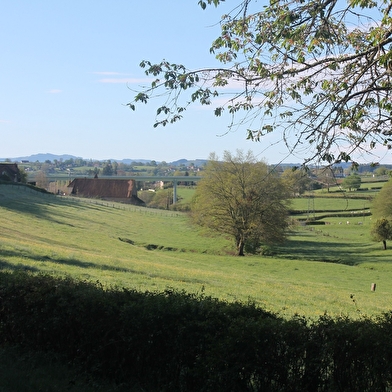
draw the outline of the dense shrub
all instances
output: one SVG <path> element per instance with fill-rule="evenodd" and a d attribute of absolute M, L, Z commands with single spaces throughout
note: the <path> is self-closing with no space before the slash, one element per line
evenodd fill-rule
<path fill-rule="evenodd" d="M 91 283 L 18 272 L 0 274 L 0 344 L 19 345 L 31 350 L 46 350 L 60 353 L 87 372 L 121 383 L 137 384 L 150 391 L 384 391 L 392 386 L 392 314 L 386 314 L 376 319 L 351 320 L 343 317 L 335 319 L 325 316 L 312 322 L 300 316 L 287 321 L 252 304 L 226 303 L 207 296 L 169 290 L 159 293 L 119 289 L 106 290 L 98 283 Z"/>
<path fill-rule="evenodd" d="M 324 221 L 316 220 L 308 220 L 304 223 L 307 225 L 325 225 L 325 222 Z"/>

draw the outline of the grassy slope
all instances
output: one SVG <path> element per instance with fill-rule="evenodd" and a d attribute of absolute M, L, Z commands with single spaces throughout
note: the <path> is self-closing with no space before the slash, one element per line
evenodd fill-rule
<path fill-rule="evenodd" d="M 278 249 L 276 257 L 249 256 L 240 259 L 227 254 L 232 245 L 231 241 L 222 237 L 207 235 L 189 224 L 187 216 L 181 213 L 143 209 L 111 203 L 70 199 L 37 193 L 14 186 L 0 185 L 0 267 L 10 269 L 24 269 L 70 275 L 80 279 L 98 280 L 106 285 L 132 287 L 142 290 L 161 290 L 171 287 L 192 292 L 205 290 L 205 294 L 227 300 L 252 300 L 269 310 L 288 316 L 298 313 L 314 318 L 326 311 L 331 314 L 347 314 L 353 318 L 358 314 L 357 307 L 365 314 L 374 314 L 389 310 L 392 291 L 392 265 L 390 261 L 390 251 L 384 252 L 379 244 L 372 243 L 369 238 L 370 218 L 353 217 L 348 225 L 343 225 L 335 218 L 328 220 L 329 226 L 299 227 L 294 230 L 289 241 Z M 147 250 L 149 244 L 158 245 L 162 250 Z M 377 283 L 377 289 L 374 293 L 370 289 L 371 283 Z M 132 240 L 133 245 L 118 239 Z M 355 304 L 350 296 L 354 294 Z"/>

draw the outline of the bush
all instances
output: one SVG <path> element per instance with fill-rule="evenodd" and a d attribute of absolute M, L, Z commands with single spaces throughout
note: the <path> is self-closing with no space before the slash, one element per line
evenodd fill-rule
<path fill-rule="evenodd" d="M 324 221 L 316 220 L 308 220 L 304 223 L 307 225 L 325 225 L 325 222 Z"/>
<path fill-rule="evenodd" d="M 170 290 L 163 292 L 141 292 L 125 289 L 105 289 L 98 283 L 83 282 L 43 275 L 34 276 L 24 272 L 0 273 L 0 344 L 18 345 L 30 350 L 57 352 L 86 372 L 119 383 L 136 384 L 149 391 L 354 391 L 384 391 L 392 387 L 392 312 L 373 319 L 352 320 L 342 317 L 335 319 L 325 316 L 312 322 L 302 317 L 285 320 L 250 303 L 228 303 L 200 294 L 191 294 Z"/>

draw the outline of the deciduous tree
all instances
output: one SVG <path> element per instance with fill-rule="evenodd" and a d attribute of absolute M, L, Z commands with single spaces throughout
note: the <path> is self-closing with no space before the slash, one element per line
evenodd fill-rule
<path fill-rule="evenodd" d="M 38 187 L 43 189 L 47 189 L 49 185 L 49 181 L 44 171 L 40 170 L 35 177 L 36 185 Z"/>
<path fill-rule="evenodd" d="M 112 164 L 110 160 L 105 164 L 105 165 L 102 170 L 102 175 L 106 176 L 110 176 L 114 174 L 114 172 Z"/>
<path fill-rule="evenodd" d="M 146 103 L 153 97 L 161 97 L 166 94 L 158 108 L 155 126 L 168 124 L 179 120 L 190 103 L 194 102 L 211 106 L 216 116 L 229 113 L 229 128 L 240 127 L 244 129 L 248 138 L 258 141 L 271 132 L 277 133 L 291 154 L 299 153 L 306 156 L 305 161 L 320 160 L 330 163 L 352 160 L 356 152 L 372 153 L 380 144 L 390 150 L 392 141 L 392 90 L 391 86 L 392 58 L 392 0 L 272 0 L 267 5 L 251 0 L 238 0 L 238 6 L 230 13 L 223 16 L 221 22 L 221 34 L 212 42 L 210 50 L 220 62 L 220 66 L 197 69 L 165 61 L 155 64 L 147 60 L 140 62 L 146 74 L 153 77 L 152 84 L 137 92 L 133 101 L 128 104 L 134 110 L 136 103 Z M 209 4 L 219 5 L 223 0 L 199 0 L 203 10 Z M 224 105 L 213 100 L 220 95 L 225 99 Z"/>
<path fill-rule="evenodd" d="M 342 183 L 342 187 L 345 189 L 347 189 L 350 191 L 359 189 L 361 185 L 361 177 L 357 174 L 352 174 L 346 177 L 345 177 Z"/>
<path fill-rule="evenodd" d="M 316 177 L 316 180 L 317 184 L 321 186 L 322 188 L 326 188 L 328 192 L 330 191 L 330 187 L 336 186 L 337 184 L 337 180 L 334 169 L 330 167 L 322 167 L 322 168 L 314 170 L 313 169 L 313 173 Z"/>
<path fill-rule="evenodd" d="M 27 172 L 26 172 L 24 167 L 19 167 L 20 179 L 21 182 L 23 183 L 27 183 L 28 176 Z"/>
<path fill-rule="evenodd" d="M 284 241 L 288 225 L 287 202 L 290 193 L 275 173 L 271 172 L 264 162 L 257 161 L 249 151 L 246 155 L 239 150 L 235 156 L 226 151 L 221 162 L 215 154 L 212 154 L 204 172 L 203 179 L 198 183 L 195 197 L 192 206 L 192 215 L 195 221 L 216 231 L 230 235 L 235 241 L 237 254 L 243 257 L 245 245 L 251 245 L 254 249 L 262 242 L 268 244 Z"/>
<path fill-rule="evenodd" d="M 374 174 L 378 176 L 390 175 L 389 174 L 390 170 L 383 166 L 382 166 L 378 167 L 378 168 L 374 170 Z"/>
<path fill-rule="evenodd" d="M 372 237 L 374 241 L 382 241 L 384 250 L 388 249 L 387 248 L 386 241 L 392 239 L 392 225 L 390 220 L 383 218 L 382 219 L 378 219 L 373 225 L 371 233 Z"/>
<path fill-rule="evenodd" d="M 294 168 L 289 168 L 284 171 L 281 178 L 288 188 L 291 190 L 294 197 L 302 195 L 306 190 L 309 190 L 311 182 L 309 174 L 306 170 L 300 168 L 292 167 Z"/>
<path fill-rule="evenodd" d="M 372 206 L 372 215 L 378 218 L 383 218 L 392 219 L 392 178 L 386 183 L 385 183 L 381 190 L 376 196 L 373 201 Z"/>

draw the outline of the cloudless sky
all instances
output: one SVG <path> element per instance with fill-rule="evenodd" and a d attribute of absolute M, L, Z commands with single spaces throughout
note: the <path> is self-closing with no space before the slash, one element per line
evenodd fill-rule
<path fill-rule="evenodd" d="M 220 33 L 219 23 L 221 15 L 231 10 L 237 3 L 232 1 L 218 8 L 210 7 L 203 11 L 196 0 L 68 0 L 4 0 L 1 5 L 0 22 L 0 158 L 7 158 L 27 156 L 38 153 L 69 154 L 88 159 L 147 159 L 170 162 L 180 159 L 206 159 L 212 151 L 221 156 L 224 150 L 252 150 L 257 157 L 271 163 L 300 161 L 295 157 L 288 157 L 284 146 L 268 148 L 273 141 L 268 139 L 261 143 L 247 141 L 245 129 L 227 133 L 227 121 L 214 116 L 211 108 L 196 105 L 188 109 L 182 121 L 170 126 L 153 128 L 158 101 L 131 111 L 126 105 L 136 95 L 132 90 L 149 83 L 139 64 L 144 59 L 157 63 L 164 59 L 174 63 L 181 63 L 192 69 L 216 64 L 214 56 L 209 53 L 210 44 Z"/>

